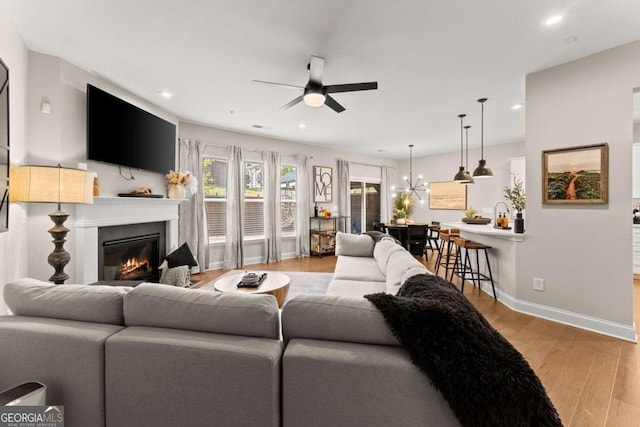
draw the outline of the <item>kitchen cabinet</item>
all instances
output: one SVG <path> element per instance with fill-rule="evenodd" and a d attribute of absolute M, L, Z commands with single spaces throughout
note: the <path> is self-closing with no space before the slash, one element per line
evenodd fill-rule
<path fill-rule="evenodd" d="M 632 197 L 635 199 L 640 197 L 640 143 L 634 143 L 632 151 Z"/>

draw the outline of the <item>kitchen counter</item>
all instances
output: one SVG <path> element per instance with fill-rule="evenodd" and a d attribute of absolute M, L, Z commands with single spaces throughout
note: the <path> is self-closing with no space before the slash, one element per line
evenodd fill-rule
<path fill-rule="evenodd" d="M 518 250 L 525 238 L 525 234 L 517 234 L 510 230 L 495 229 L 489 224 L 469 224 L 461 222 L 447 222 L 441 224 L 442 228 L 455 228 L 460 229 L 460 234 L 463 238 L 491 246 L 489 254 L 494 281 L 499 300 L 512 307 L 516 293 L 516 270 Z M 491 295 L 491 284 L 484 280 L 481 284 L 482 290 Z M 481 273 L 488 274 L 484 257 L 479 260 Z M 472 253 L 472 264 L 476 265 L 475 258 Z"/>
<path fill-rule="evenodd" d="M 516 242 L 523 242 L 525 238 L 525 233 L 514 233 L 513 229 L 507 230 L 493 228 L 493 225 L 489 224 L 469 224 L 461 222 L 448 222 L 440 224 L 443 228 L 458 228 L 463 232 L 490 236 L 510 240 Z"/>

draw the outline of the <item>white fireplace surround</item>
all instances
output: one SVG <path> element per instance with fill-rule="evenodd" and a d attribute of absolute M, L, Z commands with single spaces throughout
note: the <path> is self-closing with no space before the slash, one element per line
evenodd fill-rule
<path fill-rule="evenodd" d="M 77 283 L 91 283 L 98 280 L 98 228 L 102 227 L 153 222 L 166 222 L 166 253 L 169 253 L 178 246 L 178 220 L 179 216 L 178 205 L 183 200 L 158 198 L 96 197 L 93 205 L 76 205 L 74 229 L 76 240 L 75 270 Z"/>

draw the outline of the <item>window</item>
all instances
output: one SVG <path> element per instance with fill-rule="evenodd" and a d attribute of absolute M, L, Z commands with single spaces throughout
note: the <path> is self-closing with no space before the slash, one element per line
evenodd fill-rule
<path fill-rule="evenodd" d="M 209 237 L 216 239 L 224 239 L 226 232 L 226 219 L 227 161 L 213 158 L 203 158 L 202 163 L 203 171 L 203 175 L 202 179 L 205 199 L 205 208 L 207 219 L 207 225 Z"/>
<path fill-rule="evenodd" d="M 297 176 L 295 167 L 286 165 L 281 166 L 280 178 L 281 206 L 281 224 L 283 235 L 290 236 L 295 235 L 296 227 L 296 182 Z"/>
<path fill-rule="evenodd" d="M 203 172 L 202 179 L 205 197 L 205 208 L 209 238 L 215 241 L 224 241 L 226 235 L 227 191 L 227 163 L 226 159 L 210 158 L 202 158 Z M 264 183 L 263 178 L 264 168 L 261 162 L 244 162 L 244 196 L 243 225 L 245 238 L 259 238 L 264 236 Z M 281 223 L 283 235 L 288 236 L 295 236 L 296 226 L 296 167 L 288 165 L 283 165 L 280 170 L 281 200 Z"/>
<path fill-rule="evenodd" d="M 245 237 L 264 236 L 264 196 L 263 173 L 263 167 L 262 163 L 252 162 L 245 162 L 244 173 L 244 200 L 243 225 Z"/>

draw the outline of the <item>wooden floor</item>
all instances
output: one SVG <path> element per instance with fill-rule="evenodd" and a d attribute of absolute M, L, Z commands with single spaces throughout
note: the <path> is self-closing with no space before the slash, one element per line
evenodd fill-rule
<path fill-rule="evenodd" d="M 616 339 L 515 312 L 468 283 L 465 287 L 465 294 L 494 327 L 521 352 L 540 378 L 558 411 L 565 426 L 585 427 L 589 426 L 640 427 L 640 346 Z M 255 270 L 288 271 L 333 272 L 336 260 L 332 255 L 321 258 L 316 257 L 286 260 L 279 263 L 250 265 L 246 268 Z M 640 279 L 634 282 L 634 322 L 640 326 Z M 214 270 L 195 276 L 202 280 L 199 284 L 203 284 L 223 274 L 224 270 Z M 433 256 L 425 265 L 433 272 Z"/>

